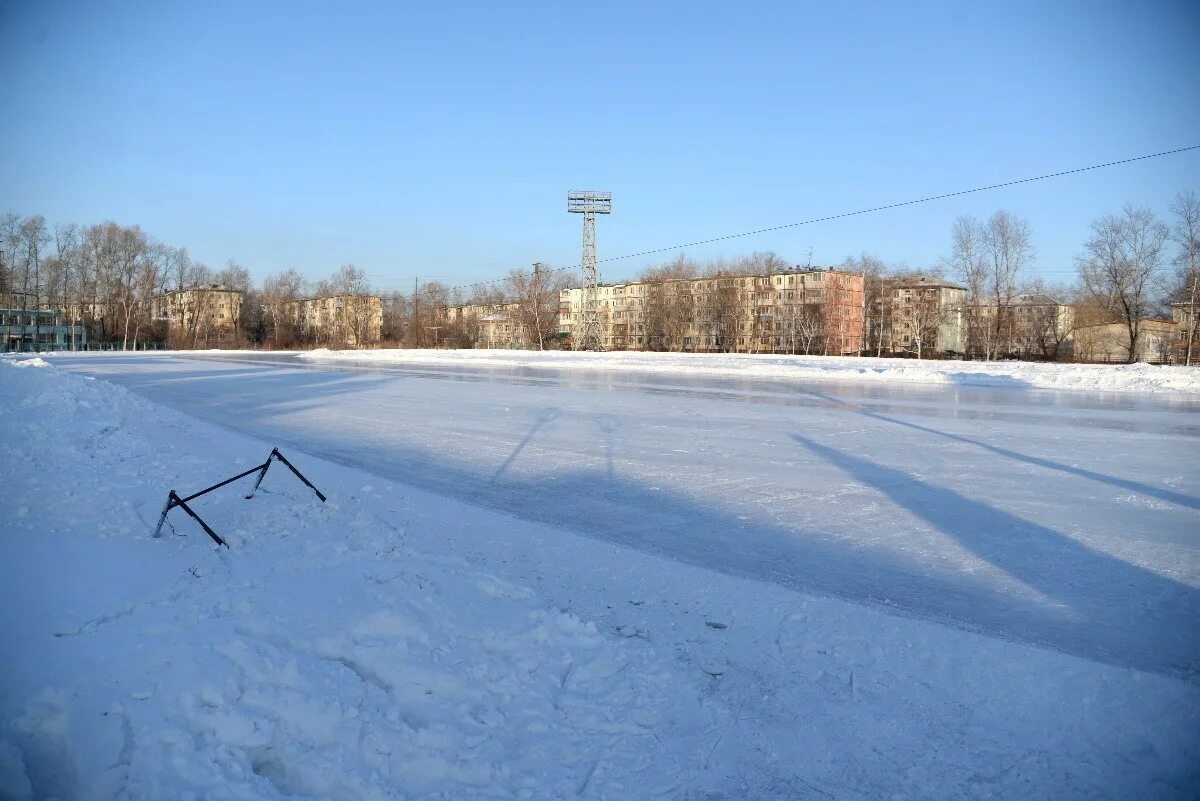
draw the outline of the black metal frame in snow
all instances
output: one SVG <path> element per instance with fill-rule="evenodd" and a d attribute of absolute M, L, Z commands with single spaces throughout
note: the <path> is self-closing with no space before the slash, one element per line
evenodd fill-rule
<path fill-rule="evenodd" d="M 326 496 L 317 489 L 277 448 L 273 448 L 265 462 L 230 478 L 185 497 L 180 497 L 175 490 L 170 490 L 167 502 L 161 514 L 154 535 L 155 539 L 159 537 L 169 511 L 177 506 L 181 508 L 191 517 L 196 520 L 206 533 L 219 545 L 229 547 L 227 543 L 189 506 L 188 502 L 256 472 L 259 473 L 252 490 L 244 499 L 250 500 L 259 488 L 273 460 L 278 460 L 292 471 L 295 476 L 312 490 L 323 503 L 327 500 Z"/>

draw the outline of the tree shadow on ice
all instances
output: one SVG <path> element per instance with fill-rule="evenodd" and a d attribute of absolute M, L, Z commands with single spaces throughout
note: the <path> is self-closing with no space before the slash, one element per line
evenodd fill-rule
<path fill-rule="evenodd" d="M 609 474 L 599 453 L 595 467 L 552 473 L 505 472 L 503 481 L 494 480 L 494 471 L 434 451 L 389 445 L 383 449 L 314 430 L 292 443 L 285 434 L 275 439 L 286 446 L 447 497 L 705 569 L 877 607 L 894 613 L 1047 647 L 1104 662 L 1200 681 L 1199 633 L 1193 623 L 1200 611 L 1197 591 L 1089 549 L 1047 529 L 900 473 L 818 446 L 809 449 L 850 472 L 994 564 L 1060 603 L 1046 603 L 1015 591 L 989 575 L 928 566 L 897 550 L 863 547 L 823 530 L 788 527 L 702 503 L 694 496 Z M 528 447 L 518 458 L 537 458 Z"/>
<path fill-rule="evenodd" d="M 858 415 L 974 446 L 1003 457 L 1039 467 L 1065 473 L 1112 486 L 1125 490 L 1153 497 L 1192 509 L 1200 509 L 1200 499 L 1176 491 L 1110 475 L 1096 471 L 1065 464 L 1041 457 L 1029 455 L 972 438 L 939 430 L 865 409 L 852 407 L 840 400 L 821 393 L 811 392 L 815 396 L 822 398 L 835 405 L 850 408 Z"/>
<path fill-rule="evenodd" d="M 791 439 L 864 485 L 872 488 L 1003 572 L 1069 609 L 1074 633 L 1102 649 L 1100 653 L 1081 653 L 1109 661 L 1141 664 L 1134 651 L 1165 659 L 1167 671 L 1196 681 L 1200 676 L 1196 650 L 1200 642 L 1195 621 L 1200 609 L 1200 592 L 1189 586 L 1091 548 L 1067 536 L 994 507 L 902 472 L 818 443 L 793 433 Z M 1052 636 L 1048 640 L 1034 639 L 1070 651 L 1070 646 Z M 1009 636 L 1024 639 L 1023 635 L 1012 631 Z"/>
<path fill-rule="evenodd" d="M 1044 646 L 1115 664 L 1200 680 L 1197 619 L 1200 607 L 1195 590 L 1088 549 L 1052 531 L 893 470 L 825 448 L 819 455 L 850 473 L 857 472 L 890 499 L 917 514 L 1020 581 L 1060 602 L 1057 607 L 1013 592 L 986 575 L 941 568 L 897 550 L 865 547 L 827 531 L 767 520 L 753 514 L 706 503 L 703 486 L 687 494 L 612 473 L 618 443 L 612 422 L 596 418 L 600 450 L 571 471 L 512 471 L 515 461 L 536 458 L 533 437 L 546 427 L 538 421 L 505 467 L 502 481 L 495 480 L 496 469 L 439 450 L 407 446 L 390 439 L 349 437 L 341 425 L 310 426 L 289 417 L 312 407 L 330 410 L 327 399 L 352 394 L 381 426 L 418 424 L 423 379 L 371 374 L 267 367 L 242 385 L 245 367 L 231 369 L 225 381 L 195 382 L 169 372 L 122 374 L 118 382 L 152 397 L 183 396 L 191 413 L 255 437 L 448 497 L 714 571 L 884 608 L 889 611 Z M 399 398 L 408 406 L 373 404 L 371 391 L 383 383 L 402 382 Z"/>

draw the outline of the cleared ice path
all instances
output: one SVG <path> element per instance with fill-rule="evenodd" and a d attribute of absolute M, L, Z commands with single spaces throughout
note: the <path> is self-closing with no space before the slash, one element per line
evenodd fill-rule
<path fill-rule="evenodd" d="M 718 571 L 846 599 L 1112 663 L 1200 681 L 1200 404 L 1196 399 L 1000 388 L 887 386 L 520 369 L 386 367 L 328 363 L 312 366 L 290 356 L 89 355 L 52 357 L 62 367 L 103 376 L 143 395 L 210 421 L 439 493 Z"/>

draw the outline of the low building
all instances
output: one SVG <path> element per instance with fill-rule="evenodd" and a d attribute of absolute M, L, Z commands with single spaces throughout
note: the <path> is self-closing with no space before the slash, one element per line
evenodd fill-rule
<path fill-rule="evenodd" d="M 169 291 L 154 298 L 151 311 L 152 318 L 166 322 L 168 342 L 173 348 L 205 348 L 237 345 L 240 341 L 241 312 L 243 293 L 217 284 L 191 286 Z"/>
<path fill-rule="evenodd" d="M 1177 338 L 1177 327 L 1172 321 L 1151 318 L 1140 321 L 1138 342 L 1131 360 L 1128 326 L 1124 323 L 1108 323 L 1078 327 L 1069 335 L 1068 344 L 1076 361 L 1091 363 L 1111 363 L 1144 362 L 1162 364 L 1171 362 Z"/>
<path fill-rule="evenodd" d="M 1196 314 L 1196 309 L 1192 303 L 1171 303 L 1172 319 L 1175 330 L 1175 361 L 1180 364 L 1197 364 L 1200 360 L 1200 315 Z"/>
<path fill-rule="evenodd" d="M 0 308 L 0 351 L 84 350 L 88 345 L 87 329 L 83 325 L 72 325 L 62 311 L 43 309 L 17 309 Z"/>

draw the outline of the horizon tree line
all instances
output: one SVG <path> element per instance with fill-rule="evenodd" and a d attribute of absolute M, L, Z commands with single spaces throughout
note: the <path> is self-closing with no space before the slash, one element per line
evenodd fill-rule
<path fill-rule="evenodd" d="M 1059 359 L 1066 336 L 1054 320 L 1034 317 L 1017 320 L 1014 301 L 1021 295 L 1048 295 L 1075 308 L 1074 328 L 1103 323 L 1121 324 L 1130 358 L 1136 358 L 1144 321 L 1178 303 L 1183 309 L 1182 361 L 1192 365 L 1200 356 L 1197 307 L 1200 303 L 1200 198 L 1194 190 L 1177 194 L 1166 222 L 1150 209 L 1131 206 L 1093 221 L 1075 263 L 1077 281 L 1050 284 L 1032 273 L 1036 258 L 1030 221 L 1003 209 L 982 220 L 963 215 L 952 224 L 949 255 L 919 271 L 865 252 L 834 266 L 864 276 L 864 354 L 882 355 L 891 312 L 887 298 L 895 284 L 919 274 L 952 278 L 966 288 L 966 354 L 989 360 L 1012 356 L 1014 342 L 1034 343 L 1037 358 Z M 129 349 L 151 340 L 166 341 L 167 330 L 151 314 L 153 299 L 169 290 L 215 283 L 243 293 L 243 307 L 233 344 L 281 348 L 322 344 L 281 309 L 306 297 L 373 294 L 366 272 L 348 263 L 327 278 L 311 281 L 292 267 L 269 275 L 256 288 L 247 269 L 231 259 L 220 271 L 190 258 L 187 249 L 158 241 L 139 228 L 108 221 L 93 225 L 49 225 L 43 216 L 9 213 L 0 218 L 0 294 L 23 311 L 45 306 L 60 309 L 71 322 L 91 326 L 95 339 Z M 439 282 L 425 282 L 412 293 L 382 292 L 383 342 L 411 347 L 475 347 L 479 342 L 479 328 L 468 320 L 448 325 L 444 311 L 451 305 L 473 304 L 503 306 L 521 332 L 525 348 L 545 349 L 557 344 L 559 291 L 573 285 L 571 277 L 537 263 L 532 269 L 515 269 L 498 285 L 466 292 Z M 726 349 L 736 338 L 738 296 L 735 290 L 696 295 L 681 290 L 679 279 L 767 274 L 802 269 L 769 250 L 740 257 L 697 259 L 681 254 L 665 263 L 646 265 L 635 279 L 649 286 L 642 314 L 646 349 L 670 351 L 683 348 L 683 332 L 691 327 Z M 790 353 L 818 353 L 829 322 L 801 304 L 781 305 L 773 320 Z"/>

